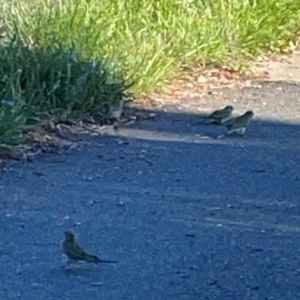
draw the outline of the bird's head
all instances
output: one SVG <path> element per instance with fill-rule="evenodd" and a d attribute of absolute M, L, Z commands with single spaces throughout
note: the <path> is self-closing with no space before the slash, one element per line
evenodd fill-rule
<path fill-rule="evenodd" d="M 249 110 L 250 111 L 246 111 L 245 116 L 250 117 L 248 118 L 252 118 L 254 115 L 253 111 Z"/>
<path fill-rule="evenodd" d="M 74 235 L 70 230 L 69 232 L 68 230 L 64 232 L 65 236 L 65 240 L 68 242 L 74 242 L 75 238 L 74 239 Z"/>
<path fill-rule="evenodd" d="M 229 105 L 225 107 L 225 110 L 229 112 L 232 112 L 234 108 L 232 107 L 234 106 Z"/>

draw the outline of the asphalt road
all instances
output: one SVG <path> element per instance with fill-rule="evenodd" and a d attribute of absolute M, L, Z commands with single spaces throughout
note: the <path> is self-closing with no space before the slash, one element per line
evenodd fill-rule
<path fill-rule="evenodd" d="M 19 163 L 0 174 L 0 280 L 1 284 L 0 299 L 45 300 L 110 299 L 114 300 L 205 299 L 233 299 L 286 300 L 300 299 L 300 257 L 299 253 L 300 221 L 299 191 L 300 187 L 300 162 L 299 125 L 259 120 L 252 121 L 245 138 L 215 139 L 225 129 L 221 127 L 193 125 L 195 118 L 186 113 L 173 112 L 157 114 L 156 119 L 137 122 L 130 128 L 121 129 L 121 134 L 129 138 L 129 145 L 118 144 L 119 137 L 109 130 L 101 137 L 84 137 L 89 144 L 78 151 L 74 151 L 67 155 L 50 155 L 30 164 Z M 65 270 L 61 252 L 62 233 L 67 229 L 73 230 L 81 244 L 88 250 L 104 259 L 119 260 L 118 264 L 83 265 Z"/>

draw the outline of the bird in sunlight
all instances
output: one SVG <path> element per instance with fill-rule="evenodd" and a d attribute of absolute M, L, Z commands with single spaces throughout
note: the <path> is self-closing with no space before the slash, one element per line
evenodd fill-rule
<path fill-rule="evenodd" d="M 223 124 L 228 121 L 231 117 L 233 109 L 234 109 L 233 106 L 229 105 L 224 108 L 219 110 L 216 110 L 212 112 L 212 113 L 205 118 L 204 124 L 215 124 L 219 125 Z"/>
<path fill-rule="evenodd" d="M 242 115 L 234 119 L 233 119 L 232 123 L 231 123 L 227 125 L 226 126 L 228 130 L 225 134 L 226 136 L 230 135 L 234 133 L 237 133 L 243 136 L 251 120 L 254 116 L 254 115 L 253 111 L 249 110 L 250 111 L 247 111 Z"/>
<path fill-rule="evenodd" d="M 88 254 L 77 242 L 74 235 L 71 231 L 66 231 L 64 232 L 65 236 L 65 240 L 63 242 L 62 247 L 63 253 L 67 256 L 70 261 L 84 261 L 94 263 L 117 263 L 118 261 L 103 260 L 94 255 Z"/>

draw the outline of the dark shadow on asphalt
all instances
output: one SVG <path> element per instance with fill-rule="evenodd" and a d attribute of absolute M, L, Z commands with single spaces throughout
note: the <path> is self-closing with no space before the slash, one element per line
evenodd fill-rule
<path fill-rule="evenodd" d="M 196 114 L 178 111 L 168 112 L 156 110 L 135 110 L 140 115 L 147 115 L 156 114 L 156 117 L 150 118 L 140 118 L 138 123 L 126 126 L 126 128 L 136 129 L 148 131 L 153 131 L 161 133 L 185 134 L 190 135 L 196 134 L 214 139 L 226 132 L 226 127 L 224 126 L 209 125 L 203 124 L 203 117 L 207 116 L 207 114 L 201 113 Z M 256 117 L 250 124 L 244 137 L 252 139 L 263 139 L 266 141 L 283 140 L 293 138 L 300 139 L 300 134 L 299 130 L 300 124 L 288 124 L 274 121 L 258 120 Z M 238 136 L 226 138 L 231 140 Z"/>

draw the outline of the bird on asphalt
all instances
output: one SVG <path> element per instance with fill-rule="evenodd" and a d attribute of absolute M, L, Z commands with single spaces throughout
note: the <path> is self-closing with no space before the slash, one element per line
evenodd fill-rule
<path fill-rule="evenodd" d="M 216 110 L 212 112 L 212 113 L 205 118 L 204 124 L 216 124 L 220 125 L 223 124 L 230 119 L 231 119 L 232 112 L 234 108 L 230 105 L 229 105 L 224 108 L 219 110 Z"/>
<path fill-rule="evenodd" d="M 88 254 L 77 242 L 74 235 L 71 231 L 66 231 L 64 232 L 65 236 L 65 239 L 62 244 L 62 249 L 64 254 L 68 257 L 70 261 L 84 261 L 94 263 L 117 263 L 118 261 L 103 260 L 94 255 Z"/>
<path fill-rule="evenodd" d="M 243 136 L 251 120 L 254 116 L 254 114 L 252 110 L 248 110 L 242 115 L 234 119 L 231 124 L 226 125 L 227 129 L 228 129 L 226 133 L 225 134 L 226 136 L 230 135 L 234 133 L 237 133 Z"/>

